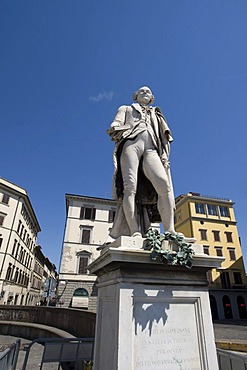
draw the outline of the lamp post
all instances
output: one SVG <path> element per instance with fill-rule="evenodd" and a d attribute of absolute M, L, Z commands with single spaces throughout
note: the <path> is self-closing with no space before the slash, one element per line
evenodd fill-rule
<path fill-rule="evenodd" d="M 48 298 L 46 300 L 46 306 L 49 306 L 50 304 L 51 298 L 52 298 L 55 296 L 56 281 L 53 277 L 50 277 L 46 279 L 44 286 L 45 286 L 44 293 L 44 298 Z M 52 295 L 53 291 L 54 292 L 54 296 L 52 297 L 51 297 Z"/>
<path fill-rule="evenodd" d="M 58 306 L 59 304 L 60 308 L 63 303 L 61 300 L 62 297 L 66 289 L 68 282 L 68 280 L 62 280 L 58 283 L 65 286 L 64 287 L 61 293 L 58 297 Z"/>

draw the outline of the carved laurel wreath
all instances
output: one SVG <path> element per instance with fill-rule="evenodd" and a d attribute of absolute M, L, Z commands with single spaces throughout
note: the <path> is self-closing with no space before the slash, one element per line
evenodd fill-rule
<path fill-rule="evenodd" d="M 146 235 L 146 239 L 147 243 L 144 249 L 152 251 L 150 256 L 151 260 L 159 260 L 164 263 L 168 262 L 168 265 L 181 265 L 191 269 L 194 252 L 192 245 L 184 241 L 184 237 L 180 235 L 176 235 L 166 232 L 162 234 L 156 229 L 149 228 Z M 178 251 L 166 250 L 162 249 L 162 242 L 165 240 L 169 241 L 178 246 Z"/>

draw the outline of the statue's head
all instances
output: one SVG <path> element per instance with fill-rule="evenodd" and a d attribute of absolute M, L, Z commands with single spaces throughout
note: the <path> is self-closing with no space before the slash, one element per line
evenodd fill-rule
<path fill-rule="evenodd" d="M 152 104 L 154 101 L 154 97 L 150 88 L 146 86 L 142 86 L 144 87 L 139 88 L 139 90 L 134 93 L 132 97 L 134 101 L 136 101 L 140 104 L 145 105 Z"/>

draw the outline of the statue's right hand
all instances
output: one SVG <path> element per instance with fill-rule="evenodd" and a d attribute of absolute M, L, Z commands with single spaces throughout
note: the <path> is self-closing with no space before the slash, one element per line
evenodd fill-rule
<path fill-rule="evenodd" d="M 120 131 L 116 131 L 111 128 L 106 131 L 109 136 L 110 136 L 112 141 L 118 142 L 121 138 L 122 136 L 122 132 Z"/>

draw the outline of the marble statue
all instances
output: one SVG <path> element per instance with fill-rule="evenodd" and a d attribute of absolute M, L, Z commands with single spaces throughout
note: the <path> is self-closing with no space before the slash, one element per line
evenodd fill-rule
<path fill-rule="evenodd" d="M 117 200 L 118 204 L 115 219 L 110 233 L 110 237 L 115 239 L 122 235 L 136 237 L 144 237 L 148 228 L 150 227 L 151 222 L 162 221 L 165 231 L 172 234 L 176 234 L 174 227 L 174 211 L 175 205 L 173 189 L 170 171 L 169 152 L 170 154 L 170 144 L 173 140 L 171 133 L 165 118 L 159 108 L 151 106 L 154 101 L 154 97 L 149 87 L 144 86 L 133 94 L 134 103 L 130 106 L 124 105 L 119 107 L 115 118 L 107 132 L 115 143 L 114 158 L 113 198 Z"/>

